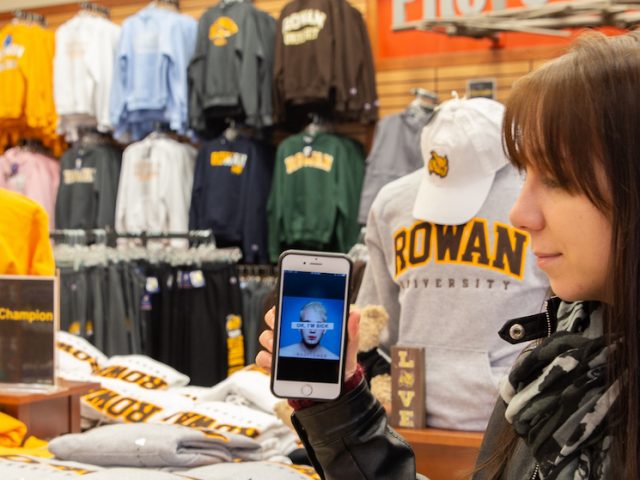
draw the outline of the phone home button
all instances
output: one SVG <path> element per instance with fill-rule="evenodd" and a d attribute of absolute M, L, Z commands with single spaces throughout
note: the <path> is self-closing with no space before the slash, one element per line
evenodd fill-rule
<path fill-rule="evenodd" d="M 313 389 L 311 385 L 306 384 L 301 387 L 301 391 L 302 395 L 306 396 L 310 396 L 313 392 Z"/>

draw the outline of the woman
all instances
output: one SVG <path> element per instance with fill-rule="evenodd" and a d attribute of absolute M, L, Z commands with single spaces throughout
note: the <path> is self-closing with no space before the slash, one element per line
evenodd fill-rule
<path fill-rule="evenodd" d="M 640 255 L 640 90 L 640 33 L 612 37 L 591 33 L 580 38 L 570 52 L 516 82 L 507 104 L 503 129 L 505 145 L 511 161 L 527 175 L 522 191 L 511 213 L 512 224 L 530 233 L 532 250 L 560 300 L 549 301 L 544 323 L 532 318 L 510 321 L 503 330 L 507 338 L 517 322 L 528 338 L 541 337 L 523 352 L 502 386 L 480 453 L 473 479 L 640 479 L 638 460 L 639 433 Z M 415 471 L 408 449 L 387 427 L 383 413 L 359 380 L 353 336 L 350 340 L 347 393 L 335 402 L 309 406 L 296 404 L 295 423 L 314 459 L 327 478 L 413 478 Z M 261 352 L 256 360 L 261 367 L 270 365 L 270 353 Z M 350 316 L 350 333 L 355 337 L 358 315 Z M 262 335 L 261 343 L 270 351 L 271 332 Z"/>

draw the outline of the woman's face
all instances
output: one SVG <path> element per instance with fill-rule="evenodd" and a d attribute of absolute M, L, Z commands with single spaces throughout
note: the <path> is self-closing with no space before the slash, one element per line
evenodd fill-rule
<path fill-rule="evenodd" d="M 314 328 L 306 328 L 301 331 L 303 340 L 306 345 L 310 347 L 318 345 L 324 333 L 324 329 Z M 312 309 L 308 309 L 303 312 L 301 320 L 303 322 L 318 324 L 324 322 L 324 319 L 320 313 Z"/>
<path fill-rule="evenodd" d="M 510 220 L 514 226 L 527 231 L 531 237 L 531 245 L 539 267 L 548 276 L 553 292 L 565 301 L 588 300 L 610 301 L 608 293 L 608 268 L 610 264 L 611 233 L 611 222 L 584 194 L 570 194 L 552 180 L 545 179 L 536 169 L 529 168 L 520 194 L 510 213 Z"/>

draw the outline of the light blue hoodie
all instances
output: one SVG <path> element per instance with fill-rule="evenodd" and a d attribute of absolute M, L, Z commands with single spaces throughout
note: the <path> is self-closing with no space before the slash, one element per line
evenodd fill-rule
<path fill-rule="evenodd" d="M 156 122 L 169 123 L 171 129 L 184 134 L 187 129 L 187 67 L 195 47 L 197 24 L 193 18 L 161 8 L 147 7 L 136 14 L 126 19 L 123 24 L 115 61 L 114 78 L 110 101 L 110 119 L 115 128 L 116 137 L 122 137 L 129 132 L 134 140 L 139 139 L 151 130 Z"/>

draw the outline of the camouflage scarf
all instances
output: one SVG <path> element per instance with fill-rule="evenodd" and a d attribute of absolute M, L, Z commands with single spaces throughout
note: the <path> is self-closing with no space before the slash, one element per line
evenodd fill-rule
<path fill-rule="evenodd" d="M 508 404 L 505 415 L 516 431 L 529 445 L 540 468 L 541 479 L 574 480 L 610 479 L 610 459 L 609 452 L 612 438 L 608 431 L 606 418 L 612 403 L 618 397 L 618 383 L 607 386 L 606 359 L 613 346 L 606 346 L 603 339 L 602 313 L 594 304 L 578 302 L 572 304 L 562 303 L 558 310 L 558 327 L 556 333 L 525 350 L 500 389 L 501 396 Z"/>

